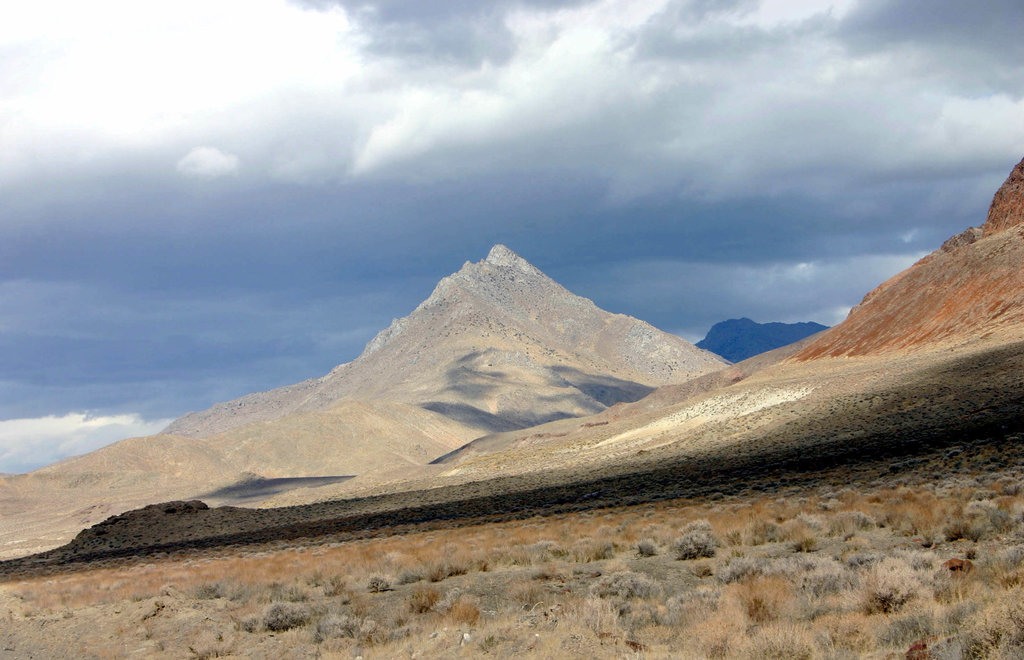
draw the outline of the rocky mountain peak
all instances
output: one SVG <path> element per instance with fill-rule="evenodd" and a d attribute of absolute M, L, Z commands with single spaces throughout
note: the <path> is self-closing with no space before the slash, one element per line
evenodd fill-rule
<path fill-rule="evenodd" d="M 991 204 L 986 223 L 983 228 L 985 237 L 1024 223 L 1024 160 L 1020 161 L 996 193 Z"/>
<path fill-rule="evenodd" d="M 498 266 L 508 266 L 520 268 L 526 267 L 532 270 L 535 268 L 532 265 L 506 246 L 502 244 L 497 244 L 492 247 L 484 261 L 487 264 Z"/>
<path fill-rule="evenodd" d="M 440 280 L 431 295 L 406 317 L 395 320 L 369 343 L 358 359 L 335 368 L 326 376 L 216 405 L 206 411 L 186 415 L 167 428 L 168 433 L 193 437 L 205 437 L 253 422 L 272 421 L 293 413 L 323 410 L 344 401 L 377 400 L 410 405 L 440 414 L 450 421 L 481 432 L 524 427 L 566 417 L 590 414 L 620 401 L 634 400 L 656 386 L 687 380 L 723 367 L 722 359 L 630 316 L 603 311 L 588 299 L 572 293 L 504 245 L 495 245 L 484 260 L 466 263 L 459 271 Z"/>

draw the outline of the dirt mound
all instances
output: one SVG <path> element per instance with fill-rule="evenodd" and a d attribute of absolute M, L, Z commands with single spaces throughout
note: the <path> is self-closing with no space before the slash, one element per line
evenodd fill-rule
<path fill-rule="evenodd" d="M 150 505 L 118 515 L 112 516 L 101 522 L 80 532 L 68 546 L 79 552 L 85 552 L 110 546 L 106 539 L 117 539 L 115 544 L 119 545 L 129 538 L 139 540 L 152 535 L 153 530 L 166 529 L 169 525 L 177 526 L 181 518 L 187 517 L 194 519 L 198 513 L 209 510 L 208 505 L 199 500 L 174 501 Z"/>

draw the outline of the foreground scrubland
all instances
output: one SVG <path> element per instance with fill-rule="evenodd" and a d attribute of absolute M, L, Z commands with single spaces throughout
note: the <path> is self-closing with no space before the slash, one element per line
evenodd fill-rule
<path fill-rule="evenodd" d="M 706 501 L 673 501 L 307 547 L 266 548 L 218 555 L 194 555 L 0 584 L 0 654 L 16 657 L 424 657 L 700 657 L 803 658 L 908 657 L 912 658 L 1019 657 L 1024 653 L 1024 476 L 1019 455 L 1001 448 L 947 449 L 942 455 L 844 486 L 790 483 L 772 493 L 717 497 Z"/>

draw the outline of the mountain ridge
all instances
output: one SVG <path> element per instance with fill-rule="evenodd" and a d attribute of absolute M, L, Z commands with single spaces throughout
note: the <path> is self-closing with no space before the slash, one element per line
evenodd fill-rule
<path fill-rule="evenodd" d="M 995 194 L 985 224 L 980 227 L 971 227 L 947 240 L 941 247 L 870 291 L 842 323 L 823 333 L 820 338 L 790 359 L 796 361 L 912 352 L 942 344 L 955 345 L 976 341 L 996 333 L 1013 332 L 1024 323 L 1024 250 L 1024 160 L 1020 161 Z"/>
<path fill-rule="evenodd" d="M 499 243 L 479 263 L 467 262 L 457 271 L 441 279 L 427 299 L 377 334 L 355 360 L 337 366 L 323 376 L 269 391 L 250 394 L 177 419 L 164 432 L 198 438 L 255 421 L 271 421 L 290 413 L 317 410 L 340 400 L 382 398 L 431 409 L 485 432 L 523 427 L 559 418 L 591 414 L 621 400 L 634 400 L 657 386 L 705 374 L 724 365 L 721 359 L 633 317 L 603 311 L 590 300 L 570 292 L 510 249 Z"/>
<path fill-rule="evenodd" d="M 696 343 L 697 347 L 712 351 L 733 363 L 741 361 L 762 353 L 788 345 L 827 329 L 827 326 L 813 322 L 785 323 L 778 322 L 758 323 L 746 317 L 718 322 L 711 327 L 704 339 Z"/>

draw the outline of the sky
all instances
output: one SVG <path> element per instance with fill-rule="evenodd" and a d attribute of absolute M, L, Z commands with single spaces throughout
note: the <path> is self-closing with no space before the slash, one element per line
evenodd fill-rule
<path fill-rule="evenodd" d="M 523 0 L 407 2 L 396 0 L 180 0 L 176 3 L 53 0 L 45 3 L 5 3 L 0 22 L 0 472 L 22 472 L 124 437 L 153 433 L 189 409 L 317 376 L 357 356 L 371 336 L 428 296 L 436 281 L 503 242 L 565 286 L 610 311 L 631 314 L 695 342 L 720 319 L 838 323 L 866 292 L 968 226 L 982 224 L 992 194 L 1024 153 L 1024 11 L 1020 0 L 900 2 L 896 0 Z"/>

